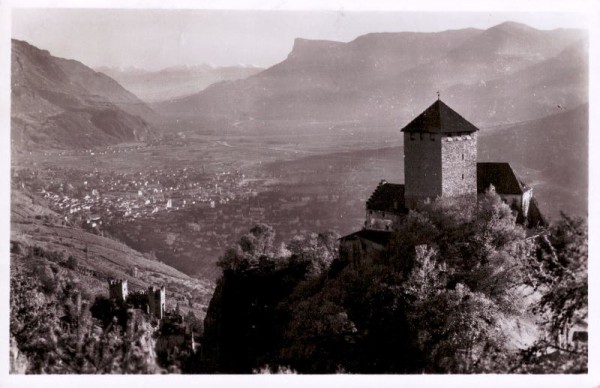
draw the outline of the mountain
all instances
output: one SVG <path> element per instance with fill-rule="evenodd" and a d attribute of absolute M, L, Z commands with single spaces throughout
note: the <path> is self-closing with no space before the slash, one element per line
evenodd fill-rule
<path fill-rule="evenodd" d="M 154 105 L 162 113 L 182 115 L 206 115 L 216 117 L 286 118 L 291 119 L 324 116 L 339 117 L 349 110 L 350 105 L 360 105 L 368 93 L 358 93 L 374 81 L 438 58 L 440 53 L 455 47 L 477 33 L 477 30 L 467 30 L 451 31 L 446 34 L 398 33 L 381 33 L 364 35 L 349 43 L 296 39 L 292 50 L 286 60 L 252 77 L 242 80 L 218 83 L 197 94 Z M 403 52 L 413 52 L 417 55 L 403 56 Z"/>
<path fill-rule="evenodd" d="M 93 70 L 77 61 L 54 57 L 47 51 L 39 49 L 24 41 L 12 40 L 12 70 L 11 87 L 12 109 L 11 114 L 12 142 L 16 150 L 36 148 L 72 148 L 102 146 L 127 141 L 142 140 L 153 137 L 153 129 L 150 122 L 156 115 L 147 105 L 108 76 Z"/>
<path fill-rule="evenodd" d="M 502 123 L 508 122 L 507 117 L 513 122 L 527 121 L 532 118 L 548 116 L 555 113 L 560 109 L 576 107 L 588 101 L 589 70 L 588 65 L 588 49 L 585 41 L 579 41 L 568 46 L 557 54 L 545 60 L 505 76 L 469 85 L 463 84 L 455 85 L 445 90 L 444 95 L 452 99 L 455 104 L 465 108 L 461 112 L 471 119 L 477 122 Z"/>
<path fill-rule="evenodd" d="M 587 103 L 568 110 L 557 109 L 559 113 L 504 128 L 482 133 L 478 152 L 480 161 L 507 161 L 514 165 L 524 181 L 534 186 L 534 193 L 544 213 L 556 217 L 560 210 L 581 216 L 587 215 L 588 185 L 588 124 L 589 110 Z"/>
<path fill-rule="evenodd" d="M 587 65 L 577 58 L 571 63 L 562 62 L 560 56 L 568 57 L 585 45 L 586 33 L 576 30 L 541 31 L 518 23 L 504 23 L 486 30 L 469 29 L 431 33 L 381 33 L 364 35 L 348 43 L 297 39 L 291 52 L 285 60 L 247 79 L 214 84 L 199 93 L 153 105 L 156 110 L 165 114 L 209 119 L 227 119 L 248 124 L 257 123 L 268 125 L 270 120 L 329 121 L 357 121 L 366 125 L 393 128 L 406 123 L 432 101 L 439 89 L 445 98 L 449 92 L 453 98 L 446 98 L 453 107 L 462 112 L 484 95 L 464 95 L 460 92 L 482 92 L 475 86 L 493 80 L 516 80 L 520 71 L 524 77 L 527 71 L 549 77 L 557 73 L 568 78 L 572 74 L 585 72 Z M 475 115 L 475 125 L 482 126 L 515 122 L 524 119 L 518 109 L 508 109 L 494 115 L 494 105 Z M 556 106 L 556 101 L 569 100 L 572 90 L 561 90 L 559 80 L 547 101 L 540 102 L 544 108 L 531 113 L 526 119 L 532 119 L 548 114 L 548 108 Z M 526 89 L 529 84 L 512 85 L 517 99 L 510 103 L 518 108 L 529 99 Z M 586 95 L 585 90 L 577 90 L 579 94 Z M 518 120 L 511 116 L 518 113 Z M 579 82 L 572 88 L 580 88 Z"/>
<path fill-rule="evenodd" d="M 146 102 L 151 103 L 167 99 L 171 99 L 189 95 L 199 92 L 212 84 L 219 82 L 246 78 L 263 70 L 258 67 L 238 66 L 216 67 L 204 64 L 195 66 L 179 66 L 166 68 L 158 71 L 150 71 L 139 69 L 129 69 L 102 67 L 97 70 L 111 77 Z"/>

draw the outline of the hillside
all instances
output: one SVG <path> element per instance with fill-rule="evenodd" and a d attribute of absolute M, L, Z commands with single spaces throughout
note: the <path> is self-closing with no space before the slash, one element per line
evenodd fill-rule
<path fill-rule="evenodd" d="M 391 128 L 405 123 L 430 103 L 438 89 L 458 111 L 468 112 L 478 126 L 486 126 L 537 118 L 549 114 L 558 102 L 577 97 L 576 104 L 587 99 L 586 89 L 578 81 L 564 90 L 562 79 L 573 79 L 573 74 L 586 74 L 587 65 L 580 54 L 585 46 L 585 33 L 577 30 L 540 31 L 518 23 L 505 23 L 486 30 L 469 29 L 431 33 L 385 33 L 364 35 L 348 43 L 297 39 L 291 52 L 285 60 L 248 79 L 215 84 L 197 94 L 153 105 L 156 110 L 167 115 L 194 117 L 201 119 L 227 119 L 239 128 L 255 126 L 258 121 L 261 127 L 278 126 L 277 120 L 305 122 L 361 122 L 369 126 Z M 492 103 L 473 112 L 468 107 L 488 92 L 476 86 L 490 81 L 511 85 L 510 103 L 506 109 L 500 110 Z M 527 72 L 535 74 L 538 81 L 553 80 L 547 87 L 546 97 L 537 101 L 538 107 L 532 111 L 520 107 L 530 107 L 529 83 L 513 83 L 521 77 L 527 77 Z"/>
<path fill-rule="evenodd" d="M 505 76 L 486 81 L 468 85 L 464 84 L 455 85 L 446 90 L 444 94 L 452 98 L 457 104 L 465 107 L 464 114 L 477 122 L 504 123 L 506 117 L 510 117 L 513 122 L 525 121 L 534 117 L 538 118 L 554 114 L 565 108 L 570 109 L 587 102 L 588 98 L 589 69 L 587 60 L 588 56 L 587 41 L 578 41 L 548 59 Z"/>
<path fill-rule="evenodd" d="M 111 78 L 101 73 L 96 72 L 77 61 L 54 57 L 47 51 L 39 49 L 23 41 L 12 40 L 11 90 L 12 107 L 11 114 L 12 140 L 14 150 L 38 148 L 81 148 L 113 144 L 125 141 L 142 140 L 154 137 L 153 130 L 149 121 L 155 118 L 155 113 L 134 95 L 126 90 Z"/>
<path fill-rule="evenodd" d="M 508 161 L 516 167 L 525 181 L 534 187 L 534 192 L 542 210 L 556 218 L 560 210 L 582 216 L 587 215 L 588 185 L 588 104 L 569 109 L 556 114 L 489 132 L 480 138 L 479 147 L 479 161 Z"/>
<path fill-rule="evenodd" d="M 145 289 L 151 285 L 165 285 L 167 289 L 167 309 L 173 309 L 178 303 L 184 311 L 193 310 L 197 316 L 203 316 L 214 285 L 209 281 L 193 278 L 161 262 L 149 258 L 117 241 L 88 232 L 63 220 L 59 215 L 48 209 L 43 200 L 25 191 L 13 190 L 11 201 L 11 244 L 20 246 L 16 249 L 21 253 L 13 258 L 12 264 L 17 266 L 19 261 L 27 260 L 27 254 L 34 249 L 44 251 L 48 255 L 58 255 L 65 260 L 71 256 L 77 261 L 81 270 L 78 275 L 85 283 L 88 290 L 92 293 L 108 295 L 108 288 L 106 278 L 128 279 L 130 289 Z M 138 267 L 139 277 L 133 277 L 131 271 L 133 267 Z"/>
<path fill-rule="evenodd" d="M 204 64 L 195 66 L 180 66 L 167 68 L 157 71 L 151 71 L 139 69 L 126 69 L 102 67 L 96 70 L 109 76 L 147 103 L 153 103 L 158 101 L 186 96 L 199 92 L 214 83 L 246 78 L 263 70 L 263 68 L 240 66 L 215 67 Z"/>

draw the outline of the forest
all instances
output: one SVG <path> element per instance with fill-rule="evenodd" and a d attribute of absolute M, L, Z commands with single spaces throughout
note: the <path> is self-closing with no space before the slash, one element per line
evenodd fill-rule
<path fill-rule="evenodd" d="M 528 231 L 515 222 L 515 216 L 497 194 L 489 191 L 471 212 L 459 201 L 440 199 L 409 215 L 393 235 L 384 259 L 365 265 L 351 265 L 338 256 L 336 236 L 326 233 L 294 238 L 287 245 L 274 246 L 275 232 L 267 225 L 257 225 L 220 258 L 219 264 L 223 271 L 204 322 L 203 356 L 195 367 L 197 372 L 222 373 L 390 373 L 399 374 L 432 373 L 585 373 L 587 369 L 587 342 L 566 340 L 570 328 L 579 320 L 587 320 L 587 226 L 585 220 L 564 215 L 547 230 Z M 528 344 L 519 346 L 517 328 L 530 327 Z"/>
<path fill-rule="evenodd" d="M 587 373 L 587 338 L 571 342 L 569 331 L 578 322 L 587 320 L 587 221 L 564 214 L 546 230 L 527 230 L 517 223 L 511 209 L 494 193 L 489 191 L 473 210 L 456 201 L 441 198 L 410 214 L 393 234 L 382 259 L 357 265 L 349 263 L 338 253 L 339 236 L 331 232 L 295 236 L 287 243 L 277 244 L 275 229 L 259 223 L 223 253 L 217 262 L 222 271 L 203 323 L 190 321 L 201 340 L 193 351 L 180 346 L 157 352 L 157 344 L 179 329 L 173 322 L 157 322 L 139 310 L 117 305 L 105 297 L 90 294 L 72 270 L 74 261 L 35 249 L 26 254 L 16 245 L 12 257 L 22 257 L 11 266 L 10 359 L 12 373 L 229 373 L 358 373 L 362 374 L 517 373 Z"/>

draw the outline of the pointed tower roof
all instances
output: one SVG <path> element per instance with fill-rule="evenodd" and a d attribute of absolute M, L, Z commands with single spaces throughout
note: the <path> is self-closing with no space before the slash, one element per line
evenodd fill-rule
<path fill-rule="evenodd" d="M 476 127 L 440 100 L 437 100 L 423 112 L 402 129 L 402 132 L 431 133 L 471 133 L 479 130 Z"/>

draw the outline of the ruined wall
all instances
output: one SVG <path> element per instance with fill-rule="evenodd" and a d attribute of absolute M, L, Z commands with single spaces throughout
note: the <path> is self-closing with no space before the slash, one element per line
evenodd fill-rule
<path fill-rule="evenodd" d="M 371 230 L 379 230 L 388 231 L 394 230 L 401 220 L 401 216 L 393 213 L 381 211 L 370 210 L 366 210 L 366 215 L 365 228 Z"/>
<path fill-rule="evenodd" d="M 441 140 L 441 136 L 437 134 L 422 133 L 424 134 L 404 132 L 404 139 L 405 200 L 407 207 L 414 208 L 417 202 L 427 198 L 434 199 L 442 194 L 442 175 L 441 167 L 442 163 Z"/>
<path fill-rule="evenodd" d="M 109 280 L 109 295 L 111 299 L 119 300 L 123 302 L 127 300 L 128 294 L 128 284 L 127 280 Z"/>
<path fill-rule="evenodd" d="M 477 137 L 476 132 L 468 135 L 452 136 L 444 136 L 441 141 L 442 179 L 442 196 L 447 197 L 453 197 L 469 195 L 473 197 L 473 203 L 476 203 L 477 193 Z"/>
<path fill-rule="evenodd" d="M 151 286 L 148 290 L 148 301 L 149 313 L 159 319 L 161 319 L 164 317 L 165 307 L 165 287 L 157 288 Z"/>

